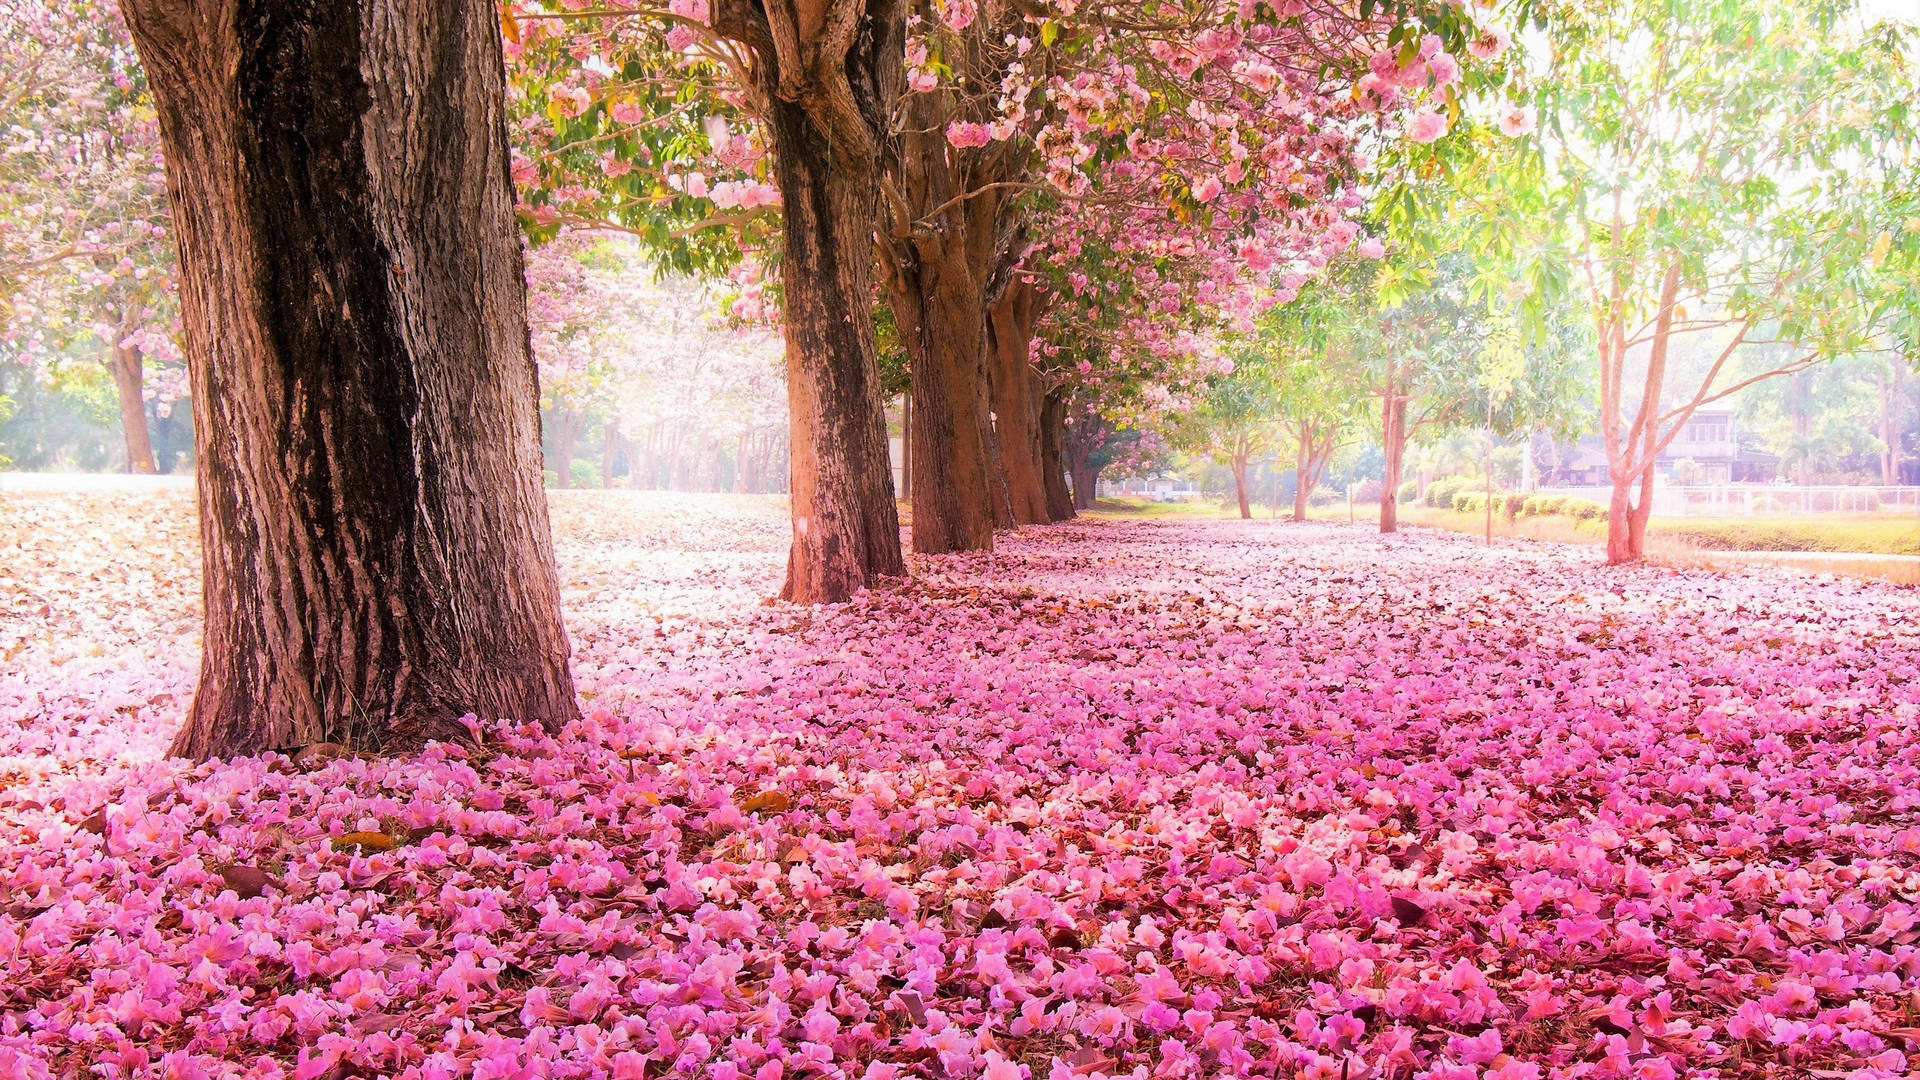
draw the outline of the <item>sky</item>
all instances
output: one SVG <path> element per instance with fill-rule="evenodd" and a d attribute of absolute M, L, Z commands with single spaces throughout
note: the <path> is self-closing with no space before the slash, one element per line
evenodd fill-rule
<path fill-rule="evenodd" d="M 1871 17 L 1903 19 L 1920 25 L 1920 0 L 1862 0 L 1861 6 L 1864 13 Z"/>

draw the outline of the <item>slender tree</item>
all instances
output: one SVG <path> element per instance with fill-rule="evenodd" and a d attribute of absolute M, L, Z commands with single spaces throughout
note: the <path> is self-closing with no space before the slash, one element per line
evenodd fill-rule
<path fill-rule="evenodd" d="M 1557 28 L 1542 90 L 1552 153 L 1544 180 L 1552 207 L 1564 209 L 1580 287 L 1595 329 L 1600 377 L 1600 419 L 1611 479 L 1607 557 L 1614 564 L 1642 558 L 1658 461 L 1696 409 L 1764 379 L 1793 375 L 1832 358 L 1914 339 L 1920 328 L 1920 296 L 1912 271 L 1920 255 L 1912 115 L 1920 103 L 1915 87 L 1910 28 L 1866 25 L 1854 0 L 1801 6 L 1742 0 L 1695 6 L 1649 0 L 1607 5 L 1565 0 L 1545 9 Z M 1711 343 L 1713 359 L 1698 376 L 1679 383 L 1674 361 L 1678 344 L 1695 335 Z"/>
<path fill-rule="evenodd" d="M 481 0 L 334 0 L 308 5 L 200 0 L 128 0 L 125 8 L 158 108 L 177 241 L 195 425 L 206 619 L 200 685 L 173 752 L 199 758 L 325 741 L 380 743 L 461 736 L 465 714 L 557 725 L 577 716 L 540 472 L 536 375 L 529 349 L 520 241 L 514 227 L 504 126 L 499 25 L 492 5 Z"/>

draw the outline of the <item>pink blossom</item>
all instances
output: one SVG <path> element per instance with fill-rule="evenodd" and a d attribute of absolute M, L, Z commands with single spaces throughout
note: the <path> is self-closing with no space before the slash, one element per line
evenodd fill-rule
<path fill-rule="evenodd" d="M 1532 133 L 1536 127 L 1536 114 L 1531 106 L 1516 106 L 1501 117 L 1500 128 L 1503 134 L 1513 137 L 1522 137 Z"/>
<path fill-rule="evenodd" d="M 1448 129 L 1448 122 L 1443 115 L 1431 109 L 1421 109 L 1406 123 L 1406 136 L 1414 142 L 1425 143 L 1435 142 L 1446 134 Z"/>
<path fill-rule="evenodd" d="M 952 121 L 946 128 L 947 141 L 956 148 L 965 148 L 985 146 L 991 141 L 989 132 L 985 125 L 969 121 Z"/>

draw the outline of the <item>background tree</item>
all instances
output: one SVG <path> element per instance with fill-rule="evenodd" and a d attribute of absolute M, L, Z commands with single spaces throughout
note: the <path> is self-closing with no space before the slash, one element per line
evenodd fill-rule
<path fill-rule="evenodd" d="M 498 15 L 490 3 L 348 2 L 296 9 L 130 0 L 125 8 L 158 108 L 182 272 L 182 296 L 194 406 L 206 624 L 199 687 L 173 752 L 199 758 L 323 741 L 380 742 L 463 736 L 465 714 L 557 725 L 577 716 L 539 468 L 536 374 L 528 343 L 522 258 L 508 179 Z"/>
<path fill-rule="evenodd" d="M 1612 484 L 1607 555 L 1616 564 L 1642 557 L 1657 460 L 1696 409 L 1764 379 L 1794 374 L 1830 358 L 1914 340 L 1919 323 L 1920 191 L 1913 165 L 1913 109 L 1920 101 L 1911 63 L 1911 29 L 1862 25 L 1857 3 L 1784 5 L 1745 0 L 1694 6 L 1649 0 L 1605 4 L 1568 0 L 1544 7 L 1555 31 L 1540 94 L 1549 146 L 1546 198 L 1569 227 L 1578 283 L 1596 331 L 1600 378 L 1600 419 Z M 1697 381 L 1671 382 L 1674 349 L 1688 335 L 1710 335 L 1715 355 Z M 1745 359 L 1776 346 L 1769 363 L 1742 370 Z"/>
<path fill-rule="evenodd" d="M 127 30 L 115 4 L 84 0 L 75 4 L 11 3 L 4 6 L 6 32 L 0 41 L 0 212 L 10 224 L 0 235 L 0 348 L 38 368 L 45 382 L 55 366 L 96 362 L 114 389 L 128 472 L 154 473 L 159 466 L 149 429 L 149 409 L 167 410 L 181 391 L 172 277 L 174 252 L 166 230 L 167 212 L 156 117 Z M 148 386 L 149 367 L 162 366 L 160 385 Z"/>
<path fill-rule="evenodd" d="M 1278 408 L 1279 372 L 1263 357 L 1244 356 L 1241 362 L 1223 357 L 1216 373 L 1206 378 L 1186 409 L 1180 413 L 1170 432 L 1175 446 L 1188 452 L 1206 455 L 1231 470 L 1240 518 L 1251 518 L 1248 482 L 1249 463 L 1272 452 L 1284 437 Z"/>

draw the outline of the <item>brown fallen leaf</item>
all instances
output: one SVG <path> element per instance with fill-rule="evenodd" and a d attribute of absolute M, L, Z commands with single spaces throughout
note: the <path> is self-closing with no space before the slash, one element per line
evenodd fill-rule
<path fill-rule="evenodd" d="M 335 851 L 346 851 L 356 847 L 362 851 L 382 852 L 389 851 L 400 844 L 397 838 L 381 832 L 355 831 L 333 839 L 332 844 Z"/>
<path fill-rule="evenodd" d="M 279 881 L 271 875 L 256 867 L 245 865 L 233 865 L 221 868 L 218 872 L 226 887 L 232 890 L 242 899 L 249 899 L 259 897 L 268 886 L 280 887 Z"/>
<path fill-rule="evenodd" d="M 1071 928 L 1059 928 L 1048 939 L 1048 945 L 1053 948 L 1080 950 L 1085 946 L 1079 933 Z"/>
<path fill-rule="evenodd" d="M 783 792 L 774 790 L 760 792 L 744 800 L 739 806 L 744 813 L 784 812 L 790 809 L 792 804 L 790 797 Z"/>
<path fill-rule="evenodd" d="M 1424 918 L 1427 913 L 1427 909 L 1414 901 L 1401 897 L 1394 897 L 1390 900 L 1394 917 L 1404 926 L 1410 927 L 1418 925 Z"/>

